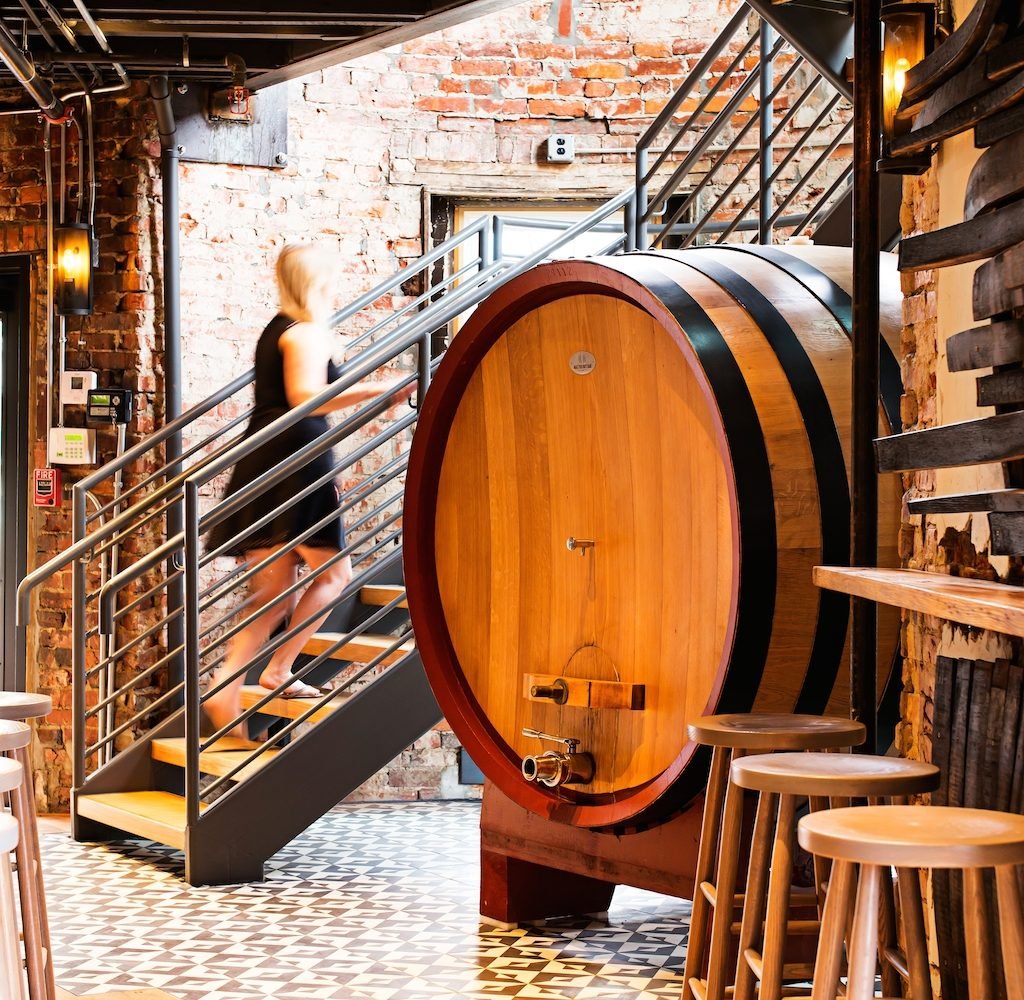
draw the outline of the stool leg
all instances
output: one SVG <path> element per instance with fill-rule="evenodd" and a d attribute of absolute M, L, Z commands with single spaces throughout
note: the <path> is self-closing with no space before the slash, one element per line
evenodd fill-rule
<path fill-rule="evenodd" d="M 824 887 L 829 879 L 829 864 L 828 859 L 813 854 L 813 866 L 815 882 L 815 889 L 818 899 L 818 915 L 820 920 L 823 912 L 825 891 Z M 829 798 L 820 796 L 812 796 L 809 800 L 809 808 L 812 813 L 830 808 Z"/>
<path fill-rule="evenodd" d="M 716 904 L 713 909 L 710 946 L 709 950 L 706 1000 L 724 1000 L 727 983 L 727 958 L 729 950 L 742 828 L 744 790 L 729 781 L 726 788 L 716 878 Z M 743 755 L 741 751 L 734 750 L 732 756 L 734 760 Z"/>
<path fill-rule="evenodd" d="M 753 834 L 752 845 L 744 901 L 739 944 L 734 1000 L 754 1000 L 755 994 L 753 971 L 745 957 L 745 953 L 761 938 L 765 912 L 766 887 L 768 876 L 772 828 L 775 811 L 775 794 L 762 792 L 759 798 Z"/>
<path fill-rule="evenodd" d="M 718 849 L 722 807 L 725 789 L 728 779 L 730 761 L 728 748 L 716 746 L 713 751 L 712 763 L 707 787 L 699 846 L 687 948 L 684 969 L 684 995 L 691 980 L 701 980 L 708 930 L 708 903 L 701 888 L 702 883 L 712 881 Z"/>
<path fill-rule="evenodd" d="M 895 968 L 887 959 L 887 950 L 898 951 L 898 935 L 895 902 L 896 888 L 887 870 L 883 875 L 880 896 L 879 931 L 879 943 L 880 967 L 882 987 L 882 995 L 886 997 L 903 997 L 902 978 Z"/>
<path fill-rule="evenodd" d="M 855 868 L 852 862 L 838 859 L 833 862 L 824 910 L 817 957 L 814 971 L 812 1000 L 835 1000 L 842 962 L 844 936 Z"/>
<path fill-rule="evenodd" d="M 788 794 L 780 796 L 779 808 L 772 854 L 763 950 L 763 968 L 760 991 L 760 1000 L 777 1000 L 781 997 L 784 971 L 784 960 L 793 864 L 796 797 Z"/>
<path fill-rule="evenodd" d="M 897 872 L 900 906 L 906 942 L 906 957 L 909 975 L 911 997 L 915 1000 L 932 1000 L 932 991 L 919 872 L 915 869 L 900 868 Z"/>
<path fill-rule="evenodd" d="M 992 965 L 988 955 L 988 943 L 991 939 L 983 879 L 983 869 L 967 868 L 963 871 L 964 881 L 963 909 L 969 993 L 973 996 L 990 997 L 995 995 Z"/>
<path fill-rule="evenodd" d="M 847 994 L 848 1000 L 872 1000 L 875 995 L 874 989 L 877 961 L 879 902 L 882 870 L 879 866 L 861 864 L 854 920 L 849 950 L 848 988 Z"/>
<path fill-rule="evenodd" d="M 3 964 L 7 995 L 12 1000 L 25 1000 L 22 965 L 19 943 L 16 908 L 10 857 L 6 852 L 0 852 L 0 917 L 3 927 L 2 949 L 0 955 Z"/>
<path fill-rule="evenodd" d="M 1009 865 L 995 868 L 1000 931 L 1001 947 L 1005 976 L 1006 991 L 1008 1000 L 1024 1000 L 1024 912 L 1015 866 Z"/>
<path fill-rule="evenodd" d="M 24 767 L 25 780 L 11 792 L 12 813 L 19 820 L 20 832 L 16 855 L 30 998 L 34 1000 L 55 1000 L 56 994 L 53 976 L 50 944 L 34 802 L 31 787 L 32 770 L 27 747 L 14 752 L 14 756 Z"/>

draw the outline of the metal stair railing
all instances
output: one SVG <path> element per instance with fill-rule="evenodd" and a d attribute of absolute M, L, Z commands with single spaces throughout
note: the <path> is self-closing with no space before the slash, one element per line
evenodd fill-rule
<path fill-rule="evenodd" d="M 239 564 L 217 579 L 199 581 L 219 553 L 201 553 L 201 535 L 232 510 L 282 480 L 293 466 L 329 450 L 381 417 L 389 408 L 387 398 L 360 408 L 296 456 L 290 456 L 257 482 L 220 504 L 206 503 L 203 494 L 211 482 L 251 449 L 270 440 L 339 393 L 411 352 L 417 354 L 416 372 L 404 381 L 429 384 L 431 334 L 475 307 L 498 285 L 551 256 L 582 233 L 599 226 L 610 232 L 606 253 L 625 247 L 623 227 L 606 221 L 631 205 L 632 192 L 625 192 L 575 224 L 543 222 L 539 228 L 554 230 L 553 239 L 525 259 L 502 256 L 503 233 L 524 221 L 492 215 L 459 232 L 411 266 L 387 278 L 332 318 L 336 325 L 370 315 L 374 319 L 349 343 L 362 350 L 342 368 L 340 380 L 244 442 L 240 431 L 252 409 L 247 397 L 254 372 L 244 374 L 76 485 L 73 496 L 73 535 L 70 547 L 27 576 L 19 587 L 19 616 L 24 623 L 33 591 L 56 574 L 71 568 L 73 597 L 72 636 L 73 722 L 76 738 L 72 756 L 74 788 L 82 789 L 96 770 L 173 713 L 185 713 L 189 764 L 186 774 L 190 815 L 195 821 L 200 806 L 198 757 L 217 737 L 199 740 L 196 702 L 201 680 L 222 661 L 225 644 L 241 626 L 237 613 L 255 614 L 243 603 L 216 617 L 216 605 L 253 576 L 258 568 Z M 339 474 L 376 458 L 376 468 L 352 479 L 341 500 L 352 542 L 346 547 L 359 571 L 370 571 L 400 557 L 400 494 L 386 497 L 375 525 L 373 499 L 403 476 L 407 454 L 393 443 L 415 425 L 416 412 L 410 410 L 381 431 L 359 440 L 333 470 Z M 436 261 L 452 261 L 458 249 L 470 258 L 416 297 L 377 320 L 374 307 L 418 275 L 428 276 Z M 403 652 L 408 637 L 399 637 L 393 646 L 348 675 L 321 703 L 330 702 L 376 671 L 396 652 Z M 280 743 L 323 706 L 319 704 L 262 745 L 232 773 L 248 766 L 262 753 Z M 186 504 L 185 531 L 161 542 L 158 535 L 169 509 Z M 180 457 L 169 463 L 159 459 L 165 443 L 177 435 L 188 439 Z M 165 640 L 169 623 L 185 621 L 188 642 L 176 645 Z M 165 605 L 170 586 L 185 581 L 186 603 L 176 608 Z M 106 572 L 106 561 L 118 550 L 135 558 L 113 575 Z M 360 590 L 360 572 L 331 605 L 338 605 Z M 338 647 L 370 628 L 383 614 L 377 614 L 337 642 Z M 157 605 L 161 611 L 142 628 L 133 627 L 138 614 Z M 304 625 L 298 622 L 267 646 L 268 653 Z M 203 796 L 226 790 L 224 777 L 203 788 Z M 303 667 L 302 676 L 330 657 L 330 649 Z M 114 496 L 111 484 L 122 476 L 129 482 Z M 175 677 L 171 668 L 185 658 L 184 676 Z M 243 720 L 258 712 L 258 704 L 242 713 Z M 101 638 L 106 644 L 101 656 L 93 651 Z M 132 629 L 130 637 L 120 642 L 117 634 Z"/>
<path fill-rule="evenodd" d="M 813 228 L 841 198 L 852 181 L 852 159 L 835 170 L 835 150 L 848 143 L 853 121 L 849 103 L 793 46 L 743 4 L 637 144 L 636 159 L 637 216 L 633 242 L 638 247 L 688 247 L 699 239 L 720 244 L 737 233 L 754 232 L 751 242 L 769 243 L 787 235 L 801 235 Z M 821 108 L 808 125 L 800 127 L 797 114 L 813 98 L 820 102 Z M 758 167 L 748 184 L 753 189 L 745 201 L 736 192 Z M 784 139 L 789 149 L 776 166 L 775 155 Z M 805 161 L 813 150 L 820 150 L 808 167 Z M 679 192 L 683 195 L 674 205 L 670 199 Z M 743 143 L 753 134 L 757 143 Z M 703 195 L 710 203 L 700 204 Z"/>
<path fill-rule="evenodd" d="M 271 443 L 296 423 L 361 380 L 397 366 L 422 397 L 438 359 L 430 355 L 434 334 L 463 317 L 500 285 L 559 252 L 581 234 L 596 231 L 609 236 L 600 254 L 681 242 L 756 230 L 755 239 L 814 223 L 846 180 L 843 170 L 824 194 L 806 190 L 847 134 L 832 118 L 839 99 L 832 97 L 773 170 L 771 151 L 735 163 L 755 125 L 769 148 L 778 136 L 792 137 L 794 117 L 822 83 L 820 75 L 793 93 L 806 67 L 763 24 L 750 28 L 751 14 L 744 4 L 637 146 L 637 183 L 576 223 L 490 215 L 481 218 L 356 299 L 331 319 L 350 334 L 339 380 L 246 440 L 241 431 L 251 411 L 251 370 L 74 486 L 72 546 L 26 577 L 19 588 L 19 616 L 24 623 L 32 592 L 53 575 L 72 569 L 73 782 L 76 789 L 167 718 L 185 716 L 188 822 L 201 822 L 200 803 L 218 795 L 213 810 L 231 796 L 231 779 L 295 735 L 298 727 L 389 667 L 415 654 L 406 612 L 389 645 L 366 662 L 346 667 L 323 697 L 214 781 L 201 780 L 199 755 L 240 722 L 250 719 L 276 695 L 270 691 L 212 736 L 200 737 L 202 703 L 229 680 L 219 679 L 204 690 L 204 680 L 224 665 L 229 640 L 261 614 L 278 614 L 299 588 L 332 568 L 327 563 L 259 609 L 237 592 L 289 548 L 258 565 L 235 563 L 224 569 L 221 551 L 204 551 L 203 537 L 214 525 L 318 455 L 340 452 L 326 480 L 341 476 L 346 485 L 340 501 L 350 539 L 337 559 L 352 556 L 353 580 L 329 605 L 336 608 L 358 593 L 368 575 L 401 559 L 402 482 L 416 411 L 400 412 L 387 422 L 389 396 L 355 409 L 322 436 L 228 499 L 216 500 L 216 480 L 252 449 Z M 739 213 L 722 209 L 756 162 L 767 190 L 782 189 L 782 175 L 812 143 L 827 151 L 773 203 L 763 196 L 756 219 L 749 218 L 752 200 Z M 337 652 L 385 619 L 394 622 L 399 602 L 391 602 L 300 667 L 298 678 L 322 670 Z M 553 234 L 541 248 L 521 258 L 507 252 L 507 232 L 524 225 Z M 312 622 L 289 622 L 252 661 L 256 665 Z M 691 223 L 679 221 L 708 191 L 718 195 L 710 209 Z M 184 530 L 166 539 L 166 514 L 180 504 L 184 511 Z M 682 125 L 676 122 L 679 109 L 704 86 L 706 91 Z M 161 452 L 172 438 L 184 441 L 180 456 L 168 461 Z M 757 116 L 747 106 L 756 85 L 759 89 Z M 665 207 L 676 191 L 686 192 L 670 213 Z M 710 86 L 704 79 L 725 61 L 725 68 Z M 730 184 L 723 180 L 726 167 L 737 170 Z M 776 66 L 785 67 L 777 83 L 772 81 Z M 414 373 L 402 361 L 415 355 Z M 290 501 L 300 503 L 313 484 Z M 418 280 L 416 294 L 403 291 Z"/>

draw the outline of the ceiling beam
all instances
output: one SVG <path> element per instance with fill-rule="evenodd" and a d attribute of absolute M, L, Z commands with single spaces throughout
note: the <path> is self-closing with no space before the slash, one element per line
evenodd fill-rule
<path fill-rule="evenodd" d="M 251 77 L 247 84 L 255 90 L 312 73 L 433 32 L 442 30 L 516 5 L 523 0 L 470 0 L 461 3 L 450 0 L 431 0 L 429 13 L 416 22 L 369 34 L 348 44 L 337 46 L 325 52 L 297 59 L 280 69 Z"/>
<path fill-rule="evenodd" d="M 190 19 L 211 15 L 224 15 L 250 20 L 256 20 L 285 13 L 299 17 L 323 21 L 348 17 L 384 14 L 405 18 L 416 19 L 432 12 L 438 6 L 428 0 L 383 0 L 379 4 L 368 0 L 301 0 L 293 5 L 257 0 L 212 0 L 208 3 L 197 0 L 191 3 L 167 2 L 134 3 L 130 0 L 103 0 L 97 3 L 86 3 L 87 8 L 94 19 L 127 15 L 140 19 L 156 17 L 179 17 Z M 78 19 L 80 14 L 71 3 L 58 4 L 67 20 Z M 5 0 L 1 9 L 22 10 L 20 4 Z"/>

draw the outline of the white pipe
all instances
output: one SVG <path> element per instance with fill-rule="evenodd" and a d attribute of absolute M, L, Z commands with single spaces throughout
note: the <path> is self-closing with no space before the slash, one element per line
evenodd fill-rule
<path fill-rule="evenodd" d="M 46 432 L 45 445 L 48 463 L 50 458 L 49 451 L 50 432 L 53 427 L 53 405 L 54 305 L 54 273 L 53 264 L 54 242 L 53 217 L 53 193 L 51 151 L 51 125 L 47 120 L 44 125 L 44 167 L 46 194 L 46 393 Z"/>

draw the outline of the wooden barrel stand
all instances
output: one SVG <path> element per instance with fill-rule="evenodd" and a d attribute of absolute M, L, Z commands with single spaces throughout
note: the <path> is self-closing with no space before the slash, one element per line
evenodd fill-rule
<path fill-rule="evenodd" d="M 485 782 L 481 819 L 481 865 L 480 914 L 498 922 L 510 924 L 572 914 L 601 913 L 608 909 L 616 885 L 626 885 L 683 898 L 692 898 L 704 800 L 701 796 L 687 810 L 665 823 L 624 836 L 578 828 L 547 819 L 510 800 L 492 781 Z"/>

